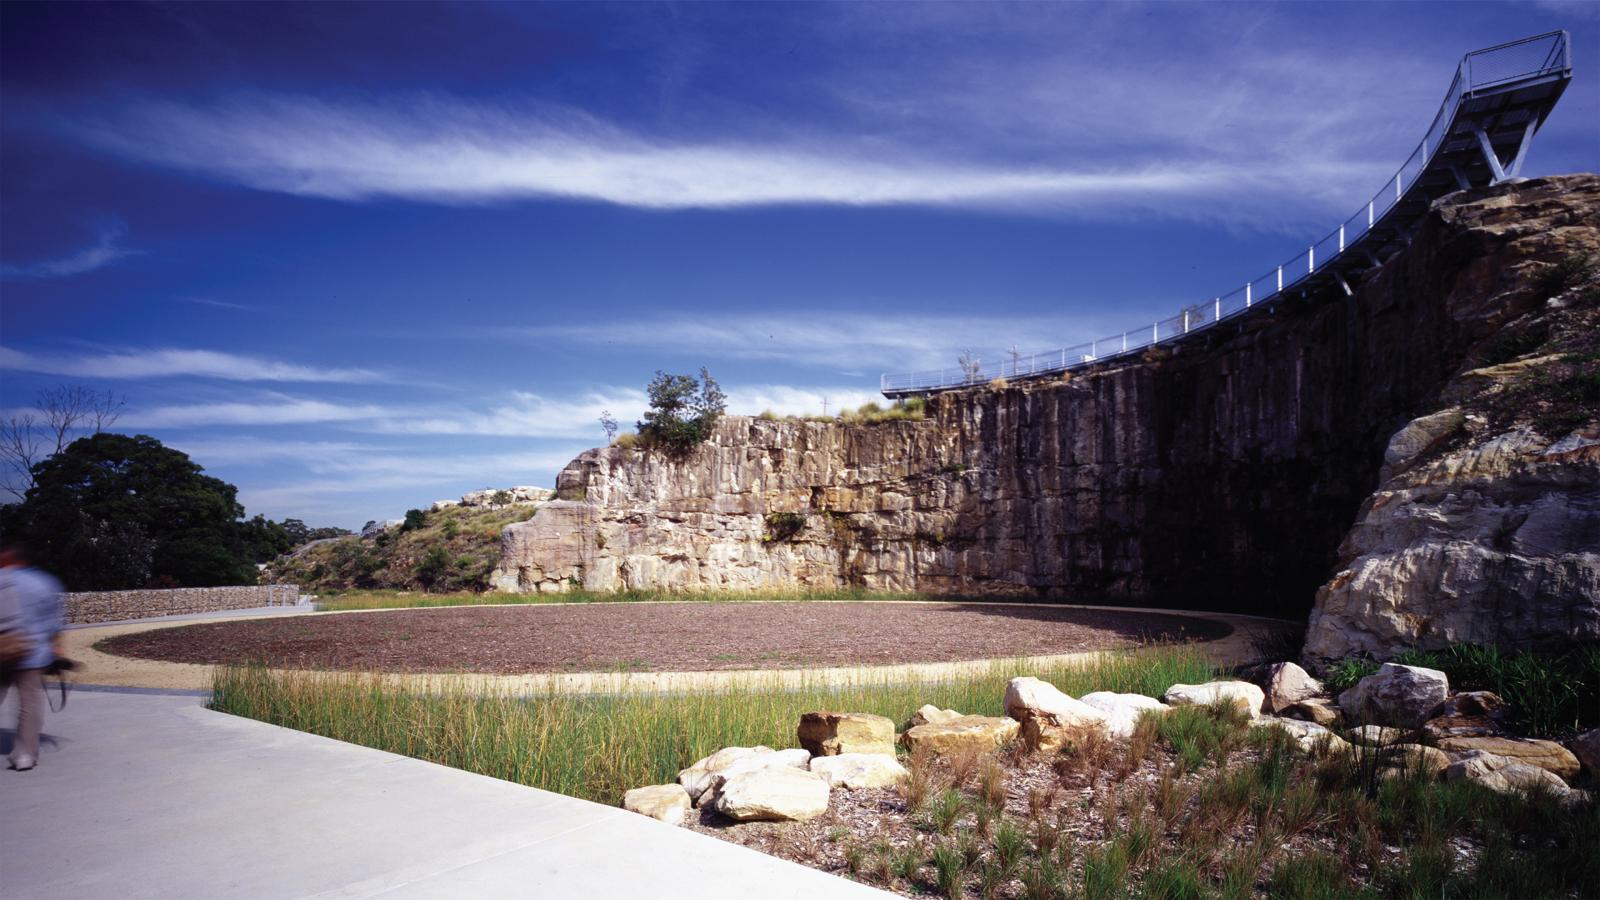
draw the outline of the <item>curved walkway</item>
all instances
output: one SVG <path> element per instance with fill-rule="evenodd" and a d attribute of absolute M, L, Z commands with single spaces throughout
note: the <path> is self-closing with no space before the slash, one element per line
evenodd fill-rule
<path fill-rule="evenodd" d="M 741 685 L 785 687 L 831 683 L 934 681 L 962 674 L 981 674 L 994 668 L 996 660 L 772 670 L 741 670 L 670 672 L 607 672 L 513 675 L 389 675 L 425 689 L 464 688 L 479 692 L 524 694 L 597 692 L 705 690 Z M 89 684 L 147 688 L 210 690 L 213 666 L 167 662 L 112 655 L 93 649 L 93 644 L 107 637 L 219 618 L 215 613 L 195 616 L 78 627 L 64 634 L 66 655 L 83 663 L 82 681 Z M 1233 665 L 1252 661 L 1256 654 L 1250 637 L 1258 631 L 1294 624 L 1278 620 L 1245 615 L 1179 610 L 1075 605 L 1079 608 L 1183 615 L 1224 623 L 1233 629 L 1227 636 L 1200 645 L 1218 665 Z M 1020 662 L 1043 668 L 1091 660 L 1115 651 L 1085 652 L 1023 658 Z M 1061 608 L 1061 604 L 1006 603 L 1002 606 Z M 362 610 L 299 614 L 318 616 L 385 611 Z M 228 618 L 249 618 L 235 610 Z M 807 601 L 821 604 L 852 601 Z M 897 603 L 917 603 L 925 601 L 893 601 Z M 1003 660 L 1008 665 L 1020 660 Z"/>
<path fill-rule="evenodd" d="M 701 900 L 853 898 L 890 897 L 875 889 L 633 813 L 397 755 L 208 710 L 200 697 L 84 692 L 71 695 L 65 711 L 47 715 L 40 765 L 29 773 L 0 770 L 0 895 L 10 900 L 188 898 L 418 898 L 507 897 L 584 898 L 692 897 Z M 16 710 L 12 700 L 0 712 L 9 725 Z"/>

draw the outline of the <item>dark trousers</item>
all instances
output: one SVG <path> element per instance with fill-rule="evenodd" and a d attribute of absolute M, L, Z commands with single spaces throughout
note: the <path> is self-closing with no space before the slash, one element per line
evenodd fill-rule
<path fill-rule="evenodd" d="M 26 759 L 37 760 L 39 749 L 42 720 L 42 712 L 45 702 L 43 683 L 43 669 L 22 669 L 0 670 L 0 703 L 13 685 L 17 688 L 19 697 L 19 712 L 16 736 L 9 758 L 13 760 Z"/>

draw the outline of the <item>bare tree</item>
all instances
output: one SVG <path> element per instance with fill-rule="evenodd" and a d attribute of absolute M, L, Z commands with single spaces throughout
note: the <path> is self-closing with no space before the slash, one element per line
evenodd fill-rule
<path fill-rule="evenodd" d="M 47 437 L 54 443 L 52 453 L 61 451 L 69 442 L 68 437 L 77 430 L 89 430 L 93 433 L 99 433 L 116 422 L 125 404 L 125 399 L 117 396 L 108 391 L 102 393 L 79 386 L 63 386 L 39 393 L 35 406 L 42 415 Z"/>
<path fill-rule="evenodd" d="M 81 386 L 63 386 L 41 392 L 36 396 L 35 411 L 15 414 L 0 422 L 0 462 L 6 470 L 4 490 L 21 499 L 33 485 L 33 467 L 45 459 L 63 450 L 78 431 L 98 433 L 112 426 L 121 415 L 126 400 L 108 391 L 100 393 Z"/>
<path fill-rule="evenodd" d="M 981 361 L 970 349 L 964 351 L 958 359 L 958 364 L 962 370 L 965 381 L 969 383 L 978 381 L 981 376 Z"/>
<path fill-rule="evenodd" d="M 599 418 L 599 421 L 606 436 L 608 445 L 613 444 L 619 429 L 619 421 L 607 410 L 603 410 Z"/>

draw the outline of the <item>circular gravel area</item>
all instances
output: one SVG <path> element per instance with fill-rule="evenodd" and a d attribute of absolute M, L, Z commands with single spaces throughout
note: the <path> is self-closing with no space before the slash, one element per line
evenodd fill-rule
<path fill-rule="evenodd" d="M 94 646 L 107 653 L 173 662 L 211 664 L 262 662 L 280 668 L 429 673 L 516 674 L 589 671 L 700 671 L 936 662 L 1060 654 L 1127 647 L 1151 640 L 1212 640 L 1232 632 L 1228 624 L 1186 616 L 1082 608 L 973 603 L 833 602 L 698 602 L 441 608 L 313 615 L 190 625 L 108 637 Z"/>

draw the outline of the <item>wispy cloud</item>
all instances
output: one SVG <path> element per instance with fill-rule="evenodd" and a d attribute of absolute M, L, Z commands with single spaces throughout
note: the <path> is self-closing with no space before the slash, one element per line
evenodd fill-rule
<path fill-rule="evenodd" d="M 26 263 L 0 263 L 0 279 L 15 280 L 39 280 L 69 277 L 94 271 L 135 253 L 119 244 L 126 235 L 126 226 L 118 221 L 100 227 L 93 243 L 60 257 Z"/>
<path fill-rule="evenodd" d="M 199 297 L 184 297 L 180 301 L 190 304 L 225 309 L 244 311 L 259 311 L 259 307 L 251 305 Z"/>
<path fill-rule="evenodd" d="M 999 166 L 967 161 L 918 158 L 902 149 L 887 153 L 873 141 L 812 139 L 763 144 L 721 140 L 699 142 L 651 138 L 570 110 L 509 111 L 451 97 L 410 97 L 379 104 L 338 104 L 308 97 L 251 95 L 207 106 L 160 102 L 143 103 L 116 117 L 80 127 L 86 138 L 123 156 L 197 172 L 260 189 L 348 200 L 397 197 L 454 203 L 533 197 L 577 198 L 650 208 L 719 208 L 774 204 L 919 205 L 1070 207 L 1141 195 L 1191 195 L 1214 190 L 1222 173 L 1191 165 Z"/>
<path fill-rule="evenodd" d="M 372 383 L 388 380 L 372 370 L 352 368 L 322 368 L 209 350 L 181 349 L 132 350 L 73 356 L 35 354 L 0 346 L 0 370 L 6 369 L 84 378 L 131 379 L 187 376 L 236 381 L 255 381 L 329 383 Z"/>

